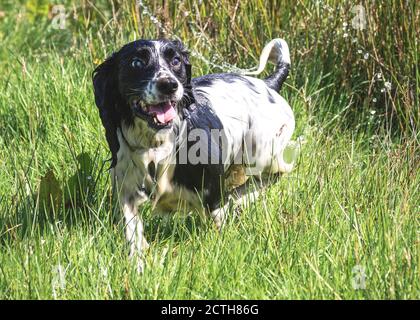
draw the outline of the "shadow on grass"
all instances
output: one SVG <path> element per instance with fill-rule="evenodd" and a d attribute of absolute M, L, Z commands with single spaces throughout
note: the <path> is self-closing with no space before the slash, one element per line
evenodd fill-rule
<path fill-rule="evenodd" d="M 116 226 L 124 236 L 125 220 L 116 201 L 113 197 L 111 188 L 105 179 L 109 179 L 109 174 L 106 169 L 107 162 L 98 161 L 98 153 L 95 160 L 87 153 L 81 153 L 74 158 L 77 162 L 77 169 L 66 181 L 59 181 L 52 169 L 48 170 L 41 179 L 36 189 L 27 195 L 24 184 L 18 188 L 19 192 L 7 202 L 5 197 L 0 197 L 0 246 L 9 245 L 25 239 L 37 239 L 59 226 L 67 230 L 71 230 L 76 226 L 81 227 L 92 227 L 102 225 Z M 186 215 L 181 213 L 169 214 L 163 217 L 152 215 L 150 204 L 138 209 L 145 225 L 145 236 L 149 242 L 173 241 L 178 243 L 188 241 L 193 233 L 197 234 L 208 230 L 213 226 L 196 213 Z"/>
<path fill-rule="evenodd" d="M 35 190 L 28 190 L 29 183 L 24 180 L 18 188 L 18 192 L 8 201 L 4 198 L 0 198 L 0 232 L 0 244 L 30 237 L 35 233 L 43 235 L 46 229 L 58 223 L 64 224 L 66 228 L 70 229 L 77 224 L 91 224 L 98 218 L 98 214 L 92 214 L 97 204 L 101 202 L 106 212 L 112 212 L 111 205 L 111 195 L 103 194 L 98 195 L 100 180 L 108 176 L 104 169 L 106 163 L 99 165 L 98 152 L 93 160 L 89 154 L 83 152 L 76 156 L 77 168 L 71 176 L 64 181 L 58 181 L 53 169 L 48 170 L 41 179 Z M 108 214 L 101 218 L 109 218 Z M 110 218 L 116 218 L 112 214 Z"/>
<path fill-rule="evenodd" d="M 193 212 L 186 214 L 177 212 L 164 217 L 155 217 L 151 213 L 149 217 L 144 217 L 145 227 L 145 233 L 146 239 L 150 242 L 163 242 L 172 241 L 176 243 L 182 243 L 190 240 L 192 234 L 200 236 L 200 234 L 211 231 L 216 232 L 216 231 L 212 229 L 212 222 L 204 219 L 197 213 Z"/>

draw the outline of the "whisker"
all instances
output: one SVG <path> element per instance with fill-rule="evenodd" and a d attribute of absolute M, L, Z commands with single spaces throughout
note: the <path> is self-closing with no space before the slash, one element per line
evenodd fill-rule
<path fill-rule="evenodd" d="M 143 92 L 143 90 L 142 89 L 128 88 L 127 91 L 129 92 L 136 93 Z"/>

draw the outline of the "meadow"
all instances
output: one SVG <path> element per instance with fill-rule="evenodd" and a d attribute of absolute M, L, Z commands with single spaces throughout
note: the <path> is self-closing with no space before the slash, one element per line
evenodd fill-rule
<path fill-rule="evenodd" d="M 420 36 L 420 8 L 416 1 L 284 1 L 270 0 L 234 1 L 122 1 L 96 1 L 0 0 L 0 299 L 420 299 L 419 271 L 420 155 L 419 138 L 420 54 L 418 43 Z M 274 37 L 285 38 L 291 50 L 292 70 L 280 93 L 290 104 L 295 113 L 297 127 L 293 139 L 301 142 L 301 151 L 294 170 L 271 185 L 255 204 L 229 219 L 220 235 L 211 223 L 181 212 L 168 219 L 151 216 L 149 207 L 142 208 L 146 235 L 152 246 L 146 256 L 146 270 L 138 275 L 135 265 L 129 260 L 122 216 L 112 204 L 110 179 L 107 171 L 110 157 L 94 99 L 91 77 L 93 69 L 120 46 L 136 38 L 180 38 L 190 51 L 194 76 L 219 72 L 232 72 L 256 66 L 262 46 Z"/>

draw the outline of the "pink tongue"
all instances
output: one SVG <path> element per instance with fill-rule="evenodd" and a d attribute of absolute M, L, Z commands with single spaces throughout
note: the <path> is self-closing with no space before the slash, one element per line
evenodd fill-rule
<path fill-rule="evenodd" d="M 164 103 L 150 106 L 149 109 L 149 113 L 150 113 L 154 114 L 157 119 L 160 123 L 166 124 L 172 120 L 176 117 L 176 112 L 174 108 L 172 106 L 170 102 L 166 102 Z"/>

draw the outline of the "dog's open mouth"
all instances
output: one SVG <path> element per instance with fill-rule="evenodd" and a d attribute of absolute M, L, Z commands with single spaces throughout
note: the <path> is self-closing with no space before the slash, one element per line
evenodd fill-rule
<path fill-rule="evenodd" d="M 136 115 L 148 121 L 151 126 L 159 129 L 170 126 L 173 120 L 177 115 L 177 113 L 175 109 L 176 105 L 176 101 L 167 101 L 156 104 L 151 104 L 149 105 L 139 100 L 133 100 L 132 105 L 133 109 Z"/>

